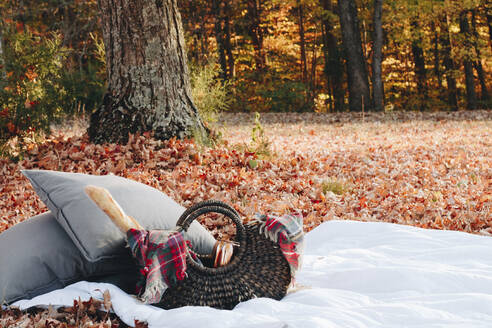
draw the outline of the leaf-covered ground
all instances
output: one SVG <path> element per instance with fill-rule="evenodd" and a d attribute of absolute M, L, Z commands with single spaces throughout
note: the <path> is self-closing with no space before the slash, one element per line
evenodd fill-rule
<path fill-rule="evenodd" d="M 492 111 L 475 111 L 451 113 L 424 113 L 406 112 L 367 114 L 363 117 L 358 113 L 324 114 L 265 114 L 260 118 L 266 137 L 270 142 L 270 154 L 260 156 L 254 151 L 262 149 L 250 143 L 254 119 L 253 114 L 226 114 L 218 124 L 223 130 L 225 143 L 215 148 L 207 148 L 188 141 L 173 140 L 164 142 L 157 141 L 147 136 L 133 136 L 127 145 L 93 145 L 79 129 L 73 136 L 73 131 L 65 130 L 40 145 L 33 145 L 23 160 L 16 163 L 4 159 L 0 160 L 0 231 L 46 209 L 19 170 L 35 168 L 99 174 L 116 174 L 148 184 L 161 190 L 185 206 L 207 198 L 215 198 L 229 202 L 246 218 L 257 212 L 281 212 L 298 210 L 304 214 L 307 230 L 326 220 L 345 219 L 394 222 L 428 228 L 449 229 L 486 234 L 492 233 Z M 217 222 L 204 222 L 214 229 Z"/>
<path fill-rule="evenodd" d="M 255 120 L 252 114 L 225 114 L 217 125 L 222 127 L 225 143 L 214 148 L 200 146 L 191 141 L 157 141 L 147 136 L 133 136 L 127 145 L 94 145 L 89 142 L 82 129 L 62 129 L 42 144 L 31 146 L 23 159 L 17 163 L 0 159 L 0 232 L 29 217 L 47 210 L 19 170 L 35 168 L 98 174 L 116 174 L 148 184 L 161 190 L 185 206 L 207 198 L 216 198 L 230 203 L 247 218 L 256 212 L 270 213 L 274 212 L 301 211 L 305 217 L 306 231 L 327 220 L 338 219 L 391 222 L 429 228 L 460 230 L 487 235 L 492 234 L 492 111 L 476 111 L 452 113 L 414 113 L 366 114 L 354 113 L 332 114 L 266 114 L 260 119 L 266 136 L 252 143 L 251 135 Z M 14 310 L 0 311 L 0 323 L 4 326 L 33 326 L 37 322 L 39 327 L 70 327 L 77 318 L 84 318 L 86 327 L 124 327 L 117 318 L 105 316 L 91 310 L 90 304 L 77 304 L 60 315 L 50 310 L 21 313 Z M 207 218 L 204 223 L 218 235 L 231 233 L 234 227 L 228 226 L 217 231 L 222 222 Z M 261 145 L 261 141 L 269 142 L 269 148 Z"/>

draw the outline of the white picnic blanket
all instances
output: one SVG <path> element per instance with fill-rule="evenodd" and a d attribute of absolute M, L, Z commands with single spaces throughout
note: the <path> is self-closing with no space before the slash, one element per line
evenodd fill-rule
<path fill-rule="evenodd" d="M 143 305 L 113 285 L 97 283 L 79 282 L 65 288 L 28 300 L 18 301 L 15 305 L 25 308 L 37 305 L 73 305 L 73 299 L 79 298 L 86 300 L 90 297 L 102 298 L 102 290 L 110 290 L 114 311 L 126 324 L 133 325 L 135 319 L 148 322 L 150 327 L 267 327 L 272 328 L 303 327 L 386 327 L 390 328 L 399 327 L 492 327 L 492 238 L 453 231 L 426 230 L 413 227 L 383 223 L 367 223 L 351 221 L 328 221 L 307 234 L 304 263 L 298 275 L 298 283 L 307 287 L 288 295 L 281 301 L 266 299 L 254 299 L 240 304 L 232 311 L 220 310 L 204 307 L 187 307 L 166 311 L 147 305 Z"/>

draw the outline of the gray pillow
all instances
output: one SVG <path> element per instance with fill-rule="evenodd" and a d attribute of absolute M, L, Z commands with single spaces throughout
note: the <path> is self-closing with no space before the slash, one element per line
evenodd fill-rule
<path fill-rule="evenodd" d="M 95 262 L 102 259 L 126 256 L 124 236 L 116 227 L 101 209 L 90 200 L 83 190 L 86 185 L 93 185 L 106 188 L 127 214 L 135 218 L 147 229 L 173 229 L 184 208 L 158 190 L 135 181 L 112 175 L 98 176 L 76 173 L 36 170 L 26 170 L 21 172 L 30 180 L 35 190 L 41 199 L 54 214 L 57 220 L 83 255 L 89 261 Z M 205 228 L 195 221 L 189 228 L 187 237 L 199 253 L 211 253 L 216 240 Z"/>
<path fill-rule="evenodd" d="M 47 212 L 22 222 L 5 231 L 0 234 L 0 303 L 11 303 L 20 299 L 28 299 L 47 292 L 64 287 L 74 282 L 81 280 L 113 281 L 120 282 L 111 278 L 127 272 L 125 279 L 130 280 L 136 276 L 136 267 L 129 253 L 123 258 L 110 258 L 95 262 L 89 262 L 84 258 L 51 213 Z M 134 286 L 134 281 L 130 281 L 122 288 Z"/>

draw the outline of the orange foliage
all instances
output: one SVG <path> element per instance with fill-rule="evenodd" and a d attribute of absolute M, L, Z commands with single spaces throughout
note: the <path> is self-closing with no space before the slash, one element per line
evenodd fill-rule
<path fill-rule="evenodd" d="M 273 155 L 268 159 L 258 159 L 255 153 L 236 146 L 250 139 L 251 126 L 244 123 L 253 120 L 244 114 L 225 115 L 227 125 L 232 127 L 226 133 L 227 144 L 214 149 L 203 149 L 190 140 L 171 140 L 163 142 L 144 136 L 132 136 L 126 145 L 96 145 L 89 142 L 86 136 L 55 136 L 41 144 L 28 147 L 24 159 L 17 163 L 0 159 L 0 231 L 46 209 L 27 181 L 20 173 L 21 169 L 37 168 L 104 175 L 111 173 L 145 183 L 162 191 L 186 207 L 203 199 L 214 198 L 229 202 L 247 219 L 257 212 L 263 213 L 301 211 L 305 217 L 306 229 L 311 229 L 326 220 L 343 219 L 391 222 L 429 228 L 458 230 L 486 234 L 492 233 L 492 176 L 490 171 L 492 147 L 490 143 L 492 112 L 476 111 L 470 112 L 424 114 L 403 112 L 393 115 L 366 113 L 363 123 L 360 114 L 264 114 L 264 129 L 271 143 Z M 323 187 L 326 180 L 336 180 L 343 185 L 340 193 Z M 220 222 L 211 221 L 204 223 L 219 236 Z M 257 163 L 253 166 L 249 165 L 251 160 Z"/>

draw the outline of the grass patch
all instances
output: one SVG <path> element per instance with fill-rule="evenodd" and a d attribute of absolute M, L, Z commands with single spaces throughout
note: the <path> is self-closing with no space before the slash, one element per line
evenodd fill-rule
<path fill-rule="evenodd" d="M 337 195 L 341 195 L 345 193 L 346 192 L 350 191 L 351 187 L 351 186 L 344 182 L 336 179 L 332 179 L 324 181 L 323 181 L 321 185 L 323 194 L 325 194 L 329 192 L 331 192 Z"/>

